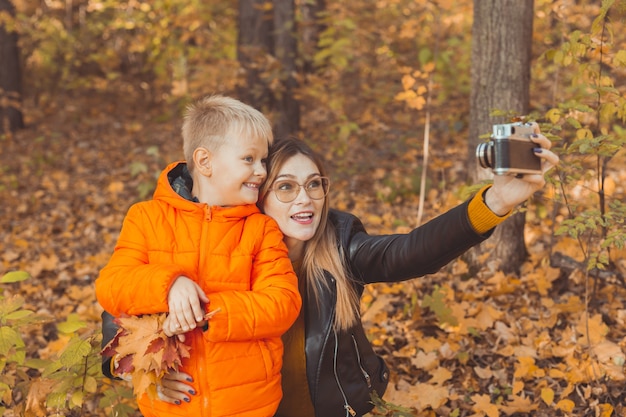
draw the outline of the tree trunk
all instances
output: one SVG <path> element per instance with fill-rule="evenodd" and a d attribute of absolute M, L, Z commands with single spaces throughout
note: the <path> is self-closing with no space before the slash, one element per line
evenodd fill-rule
<path fill-rule="evenodd" d="M 264 0 L 239 0 L 239 27 L 237 51 L 239 63 L 244 74 L 244 85 L 239 85 L 238 95 L 241 100 L 258 109 L 265 112 L 271 107 L 271 91 L 263 74 L 268 68 L 268 58 L 274 51 L 273 36 L 273 10 L 263 6 L 268 2 Z"/>
<path fill-rule="evenodd" d="M 295 97 L 295 91 L 297 87 L 296 74 L 297 42 L 295 34 L 295 0 L 239 0 L 239 23 L 238 56 L 241 67 L 245 74 L 245 84 L 239 86 L 239 97 L 244 101 L 267 114 L 273 122 L 276 138 L 295 134 L 299 130 L 300 116 L 299 104 Z"/>
<path fill-rule="evenodd" d="M 18 37 L 17 33 L 8 29 L 5 23 L 0 19 L 0 133 L 13 132 L 24 127 L 21 105 L 22 100 L 21 91 L 21 74 L 19 62 Z M 15 18 L 15 9 L 10 0 L 0 0 L 0 15 L 6 12 L 11 18 Z"/>
<path fill-rule="evenodd" d="M 296 71 L 297 43 L 295 35 L 295 6 L 293 0 L 275 0 L 274 5 L 275 49 L 275 55 L 281 65 L 280 71 L 281 89 L 274 92 L 276 117 L 275 126 L 275 133 L 278 138 L 296 134 L 299 129 L 300 115 L 299 104 L 294 95 L 297 84 L 295 75 Z"/>
<path fill-rule="evenodd" d="M 491 112 L 497 109 L 501 113 L 517 116 L 528 114 L 529 106 L 529 91 L 532 35 L 533 23 L 533 0 L 474 0 L 474 19 L 472 31 L 472 88 L 470 102 L 470 115 L 468 161 L 468 166 L 476 168 L 469 170 L 471 178 L 474 182 L 491 177 L 492 173 L 482 168 L 476 163 L 475 150 L 478 143 L 484 140 L 481 136 L 490 134 L 492 124 L 510 122 L 510 116 L 492 116 Z M 469 252 L 470 269 L 475 269 L 480 255 L 491 251 L 488 261 L 495 262 L 497 267 L 508 273 L 517 272 L 527 256 L 524 238 L 525 216 L 523 212 L 514 215 L 499 226 L 489 241 Z"/>
<path fill-rule="evenodd" d="M 320 34 L 327 28 L 322 22 L 322 18 L 321 14 L 326 10 L 326 0 L 310 0 L 304 2 L 301 6 L 301 17 L 302 48 L 303 71 L 306 73 L 314 73 L 314 57 L 317 51 L 317 46 L 320 38 Z"/>

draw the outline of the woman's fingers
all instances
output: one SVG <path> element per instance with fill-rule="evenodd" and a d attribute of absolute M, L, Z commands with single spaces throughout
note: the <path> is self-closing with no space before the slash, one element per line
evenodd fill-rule
<path fill-rule="evenodd" d="M 174 404 L 180 404 L 183 402 L 187 402 L 191 401 L 192 396 L 195 395 L 195 390 L 190 384 L 191 376 L 182 372 L 172 372 L 165 374 L 157 388 L 157 392 L 160 400 Z"/>
<path fill-rule="evenodd" d="M 191 396 L 185 392 L 174 389 L 167 388 L 162 385 L 158 385 L 157 390 L 158 398 L 162 401 L 169 403 L 178 405 L 184 402 L 190 402 Z"/>
<path fill-rule="evenodd" d="M 542 159 L 542 172 L 545 173 L 551 169 L 559 163 L 559 157 L 551 151 L 545 148 L 539 153 L 535 153 L 535 155 Z"/>
<path fill-rule="evenodd" d="M 531 137 L 531 141 L 538 145 L 542 148 L 547 150 L 551 148 L 552 144 L 552 143 L 549 139 L 544 136 L 540 134 L 537 134 Z"/>

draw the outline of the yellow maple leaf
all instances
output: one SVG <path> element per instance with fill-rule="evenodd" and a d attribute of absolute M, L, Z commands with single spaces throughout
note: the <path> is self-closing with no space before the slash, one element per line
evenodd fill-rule
<path fill-rule="evenodd" d="M 485 330 L 492 327 L 495 321 L 502 319 L 503 313 L 499 311 L 490 305 L 485 303 L 476 317 L 476 325 L 479 330 Z"/>
<path fill-rule="evenodd" d="M 612 405 L 610 404 L 601 404 L 597 407 L 599 407 L 601 412 L 600 417 L 611 417 L 613 414 L 614 409 Z"/>
<path fill-rule="evenodd" d="M 443 383 L 448 380 L 453 376 L 452 372 L 446 368 L 440 367 L 439 367 L 434 370 L 429 372 L 430 373 L 432 377 L 429 381 L 430 383 L 438 385 Z"/>
<path fill-rule="evenodd" d="M 151 343 L 157 338 L 161 337 L 159 334 L 165 315 L 145 315 L 140 317 L 123 317 L 118 319 L 120 325 L 124 332 L 120 335 L 117 350 L 118 355 L 123 356 L 132 355 L 136 353 L 142 354 L 145 353 Z M 133 366 L 138 366 L 134 362 Z"/>
<path fill-rule="evenodd" d="M 484 395 L 475 395 L 471 396 L 471 400 L 475 403 L 472 408 L 476 412 L 482 413 L 490 417 L 499 417 L 499 411 L 497 406 L 491 403 L 489 395 L 482 394 Z"/>
<path fill-rule="evenodd" d="M 419 369 L 423 369 L 427 371 L 435 369 L 439 364 L 439 360 L 436 352 L 426 353 L 421 351 L 417 353 L 416 357 L 411 360 L 411 363 Z"/>
<path fill-rule="evenodd" d="M 536 410 L 538 408 L 538 404 L 533 403 L 533 401 L 529 398 L 516 395 L 510 395 L 505 404 L 500 407 L 502 411 L 508 415 L 518 414 L 527 415 L 532 415 L 532 411 Z"/>
<path fill-rule="evenodd" d="M 121 193 L 124 189 L 124 183 L 120 181 L 113 181 L 108 185 L 107 190 L 109 193 L 113 194 L 117 194 Z"/>
<path fill-rule="evenodd" d="M 450 393 L 448 388 L 424 383 L 418 383 L 415 388 L 415 391 L 420 393 L 419 402 L 420 408 L 425 408 L 429 407 L 434 410 L 435 410 L 442 406 L 447 402 L 450 397 Z"/>
<path fill-rule="evenodd" d="M 493 375 L 493 371 L 488 367 L 484 368 L 477 366 L 476 365 L 473 369 L 477 376 L 481 379 L 489 379 L 494 376 Z"/>
<path fill-rule="evenodd" d="M 545 375 L 545 371 L 536 366 L 535 361 L 532 357 L 524 356 L 518 358 L 518 364 L 513 375 L 517 378 L 536 377 L 541 377 Z"/>
<path fill-rule="evenodd" d="M 588 319 L 587 318 L 587 314 L 583 313 L 579 322 L 576 328 L 579 333 L 583 335 L 583 337 L 588 338 L 592 345 L 599 343 L 604 340 L 604 338 L 610 329 L 603 323 L 601 314 L 596 314 Z"/>
<path fill-rule="evenodd" d="M 554 392 L 555 391 L 550 388 L 543 388 L 541 391 L 541 398 L 547 405 L 551 405 L 553 402 L 555 394 Z"/>
<path fill-rule="evenodd" d="M 33 417 L 43 417 L 48 415 L 45 405 L 45 401 L 48 395 L 50 395 L 53 390 L 54 380 L 37 378 L 31 382 L 26 400 L 26 414 Z"/>
<path fill-rule="evenodd" d="M 568 399 L 564 399 L 560 401 L 556 404 L 556 408 L 567 413 L 571 413 L 574 408 L 575 404 L 574 402 Z"/>
<path fill-rule="evenodd" d="M 178 337 L 167 337 L 162 328 L 166 313 L 140 316 L 127 316 L 114 319 L 120 328 L 117 334 L 102 351 L 102 355 L 114 357 L 119 365 L 118 372 L 131 375 L 135 395 L 139 397 L 145 394 L 151 399 L 155 399 L 157 395 L 156 387 L 165 374 L 170 370 L 178 370 L 178 366 L 182 364 L 182 359 L 189 356 L 189 346 L 179 341 Z M 218 311 L 215 310 L 204 315 L 207 320 Z"/>
<path fill-rule="evenodd" d="M 435 338 L 430 336 L 428 337 L 424 337 L 417 340 L 417 346 L 425 352 L 430 352 L 438 350 L 442 345 L 442 342 Z"/>
<path fill-rule="evenodd" d="M 142 369 L 138 369 L 137 371 L 132 372 L 132 379 L 133 391 L 136 396 L 140 398 L 143 394 L 147 394 L 149 398 L 156 399 L 157 397 L 156 385 L 159 382 L 153 373 L 146 372 Z"/>

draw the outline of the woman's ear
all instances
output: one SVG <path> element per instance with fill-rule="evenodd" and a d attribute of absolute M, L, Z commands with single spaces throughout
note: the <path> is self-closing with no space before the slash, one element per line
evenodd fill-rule
<path fill-rule="evenodd" d="M 212 175 L 212 153 L 207 149 L 203 147 L 199 147 L 193 152 L 194 169 L 204 176 L 209 177 Z"/>

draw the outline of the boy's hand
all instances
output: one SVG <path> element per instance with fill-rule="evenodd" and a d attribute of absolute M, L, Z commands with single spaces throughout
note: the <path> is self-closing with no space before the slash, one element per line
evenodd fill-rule
<path fill-rule="evenodd" d="M 175 280 L 170 289 L 168 296 L 169 314 L 163 327 L 166 335 L 171 336 L 175 334 L 181 334 L 193 329 L 201 322 L 205 319 L 205 313 L 203 305 L 209 303 L 209 299 L 199 285 L 189 278 L 184 276 L 180 276 Z"/>

